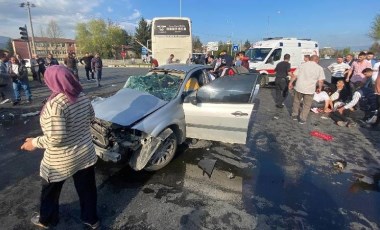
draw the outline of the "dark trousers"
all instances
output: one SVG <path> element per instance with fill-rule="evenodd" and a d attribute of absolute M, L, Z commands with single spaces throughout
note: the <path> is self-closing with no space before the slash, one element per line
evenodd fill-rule
<path fill-rule="evenodd" d="M 76 172 L 73 176 L 75 187 L 78 194 L 80 203 L 81 211 L 81 217 L 82 221 L 88 223 L 93 224 L 98 221 L 97 212 L 97 194 L 95 178 L 94 166 Z M 62 187 L 65 181 L 55 182 L 49 183 L 42 179 L 41 205 L 40 206 L 40 222 L 45 225 L 54 225 L 58 223 L 59 217 L 59 199 Z"/>
<path fill-rule="evenodd" d="M 285 78 L 281 77 L 277 77 L 275 78 L 276 96 L 275 101 L 276 105 L 281 106 L 285 100 L 288 94 L 288 80 Z"/>
<path fill-rule="evenodd" d="M 39 69 L 37 74 L 38 80 L 41 84 L 42 82 L 42 78 L 44 74 L 45 70 L 46 69 Z"/>
<path fill-rule="evenodd" d="M 334 112 L 330 114 L 331 119 L 335 121 L 335 122 L 342 121 L 346 122 L 350 120 L 348 118 L 350 117 L 351 111 L 350 109 L 344 109 L 343 113 L 341 114 L 337 111 Z"/>
<path fill-rule="evenodd" d="M 94 73 L 91 68 L 92 67 L 85 67 L 86 75 L 87 79 L 90 80 L 90 72 L 91 74 L 91 78 L 94 79 L 96 79 L 94 77 Z"/>

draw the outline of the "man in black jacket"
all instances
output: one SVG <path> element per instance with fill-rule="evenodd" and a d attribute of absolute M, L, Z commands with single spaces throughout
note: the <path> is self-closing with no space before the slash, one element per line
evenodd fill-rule
<path fill-rule="evenodd" d="M 87 77 L 87 81 L 91 81 L 90 80 L 89 74 L 91 73 L 91 77 L 94 81 L 95 80 L 94 75 L 94 73 L 91 68 L 91 61 L 94 56 L 90 55 L 92 54 L 86 53 L 85 56 L 80 59 L 80 63 L 85 66 L 86 76 Z"/>
<path fill-rule="evenodd" d="M 284 57 L 284 61 L 278 63 L 276 67 L 275 68 L 276 76 L 275 80 L 276 90 L 276 96 L 275 101 L 277 109 L 278 108 L 282 108 L 284 107 L 283 103 L 285 100 L 288 94 L 288 86 L 289 80 L 288 76 L 289 76 L 293 77 L 293 73 L 291 71 L 291 66 L 289 62 L 290 60 L 290 55 L 285 53 Z"/>

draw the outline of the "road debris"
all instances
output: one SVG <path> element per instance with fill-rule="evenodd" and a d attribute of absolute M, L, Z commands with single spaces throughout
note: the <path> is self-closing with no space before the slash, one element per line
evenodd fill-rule
<path fill-rule="evenodd" d="M 310 132 L 310 135 L 326 141 L 331 141 L 333 140 L 333 136 L 330 135 L 316 130 L 314 130 Z"/>
<path fill-rule="evenodd" d="M 338 160 L 334 162 L 333 161 L 333 166 L 337 169 L 342 170 L 347 166 L 347 162 L 342 160 Z"/>
<path fill-rule="evenodd" d="M 230 179 L 232 179 L 236 176 L 231 172 L 230 171 L 227 175 L 227 177 Z"/>
<path fill-rule="evenodd" d="M 203 170 L 203 174 L 202 174 L 203 176 L 205 172 L 209 177 L 210 179 L 211 177 L 211 175 L 215 166 L 216 160 L 214 159 L 208 159 L 207 158 L 200 160 L 198 163 L 198 167 L 199 167 Z"/>
<path fill-rule="evenodd" d="M 31 112 L 23 114 L 21 114 L 22 119 L 23 118 L 28 117 L 35 116 L 40 114 L 40 111 L 34 111 L 36 112 Z"/>

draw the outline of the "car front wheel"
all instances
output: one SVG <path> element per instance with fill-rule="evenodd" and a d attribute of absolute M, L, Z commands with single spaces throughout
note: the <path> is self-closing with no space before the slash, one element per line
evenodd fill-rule
<path fill-rule="evenodd" d="M 171 133 L 162 143 L 160 147 L 156 150 L 148 164 L 144 169 L 147 171 L 156 171 L 161 169 L 167 165 L 173 158 L 175 154 L 177 147 L 177 139 L 174 133 Z"/>

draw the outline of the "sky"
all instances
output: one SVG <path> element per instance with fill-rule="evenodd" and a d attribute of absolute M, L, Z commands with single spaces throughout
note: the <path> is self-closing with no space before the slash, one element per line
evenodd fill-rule
<path fill-rule="evenodd" d="M 79 22 L 85 22 L 91 19 L 98 18 L 109 19 L 118 24 L 132 34 L 134 29 L 141 17 L 150 20 L 155 17 L 181 16 L 188 17 L 192 20 L 193 35 L 198 36 L 204 44 L 210 41 L 231 41 L 238 44 L 247 40 L 255 42 L 265 37 L 287 37 L 308 38 L 318 41 L 321 47 L 333 47 L 337 48 L 350 47 L 369 47 L 373 41 L 367 36 L 376 14 L 380 14 L 380 0 L 255 0 L 55 0 L 30 0 L 36 7 L 31 8 L 32 19 L 35 36 L 39 36 L 50 20 L 55 20 L 58 24 L 66 38 L 75 38 L 75 25 Z M 21 0 L 0 0 L 0 36 L 7 36 L 13 38 L 19 38 L 18 26 L 29 25 L 27 9 L 19 7 Z"/>

